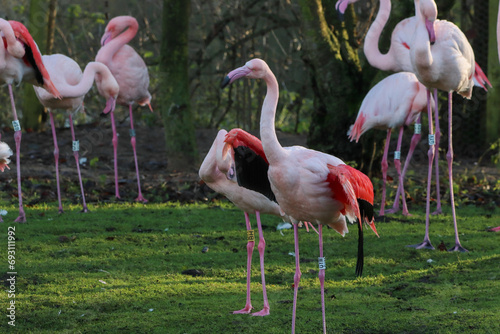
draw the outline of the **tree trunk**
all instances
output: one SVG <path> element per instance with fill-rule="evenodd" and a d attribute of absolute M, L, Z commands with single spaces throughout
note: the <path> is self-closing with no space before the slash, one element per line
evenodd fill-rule
<path fill-rule="evenodd" d="M 488 57 L 488 70 L 487 74 L 493 86 L 493 90 L 488 94 L 487 112 L 485 121 L 486 123 L 486 140 L 488 144 L 500 139 L 500 94 L 494 92 L 500 90 L 500 70 L 499 57 L 497 45 L 497 34 L 496 30 L 498 9 L 499 5 L 498 1 L 489 0 L 489 34 Z"/>
<path fill-rule="evenodd" d="M 193 116 L 190 106 L 188 67 L 188 39 L 189 23 L 190 1 L 176 0 L 163 0 L 163 24 L 160 57 L 160 88 L 161 94 L 159 94 L 161 112 L 165 128 L 166 148 L 169 161 L 169 169 L 177 169 L 191 167 L 196 163 L 198 158 L 196 145 Z"/>

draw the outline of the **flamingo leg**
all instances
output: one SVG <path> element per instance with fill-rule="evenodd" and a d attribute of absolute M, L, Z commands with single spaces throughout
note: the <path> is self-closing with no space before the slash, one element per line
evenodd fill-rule
<path fill-rule="evenodd" d="M 113 134 L 112 141 L 114 152 L 114 161 L 115 183 L 115 198 L 120 199 L 119 189 L 118 178 L 118 160 L 117 156 L 118 138 L 115 122 L 114 111 L 110 112 L 112 131 Z"/>
<path fill-rule="evenodd" d="M 248 239 L 247 246 L 247 291 L 246 304 L 244 308 L 240 310 L 232 312 L 235 314 L 249 314 L 253 308 L 251 304 L 250 288 L 251 274 L 251 267 L 252 255 L 254 247 L 255 242 L 251 236 L 254 233 L 251 229 L 250 223 L 249 216 L 247 212 L 244 213 L 246 223 Z"/>
<path fill-rule="evenodd" d="M 452 137 L 452 92 L 449 92 L 448 95 L 448 149 L 447 155 L 448 169 L 449 180 L 450 194 L 450 198 L 455 234 L 455 246 L 447 251 L 452 251 L 469 252 L 460 243 L 458 233 L 455 204 L 454 203 L 453 177 L 452 172 L 453 154 Z"/>
<path fill-rule="evenodd" d="M 390 127 L 387 131 L 386 143 L 385 144 L 384 152 L 381 164 L 383 180 L 382 189 L 382 193 L 381 206 L 380 210 L 379 215 L 382 216 L 384 215 L 385 211 L 386 187 L 387 176 L 388 164 L 387 159 L 389 146 L 390 144 L 391 131 Z"/>
<path fill-rule="evenodd" d="M 22 195 L 21 181 L 20 158 L 20 147 L 22 135 L 15 106 L 14 98 L 13 94 L 12 85 L 10 84 L 8 85 L 11 105 L 13 112 L 13 116 L 14 120 L 13 124 L 15 133 L 14 134 L 14 138 L 16 145 L 16 157 L 17 179 L 18 189 L 19 211 L 19 216 L 15 220 L 15 222 L 24 223 L 26 222 L 26 216 L 23 208 Z"/>
<path fill-rule="evenodd" d="M 136 136 L 134 128 L 133 121 L 132 104 L 129 105 L 130 123 L 130 127 L 131 145 L 133 149 L 134 159 L 135 163 L 136 173 L 138 188 L 138 196 L 135 200 L 135 201 L 139 201 L 145 203 L 149 202 L 143 196 L 141 190 L 139 171 L 137 156 L 136 151 Z"/>
<path fill-rule="evenodd" d="M 294 232 L 295 250 L 295 257 L 296 269 L 294 277 L 294 294 L 293 301 L 292 324 L 292 334 L 296 333 L 295 332 L 296 313 L 297 299 L 299 284 L 301 276 L 299 257 L 299 253 L 298 232 L 298 223 L 293 223 Z"/>
<path fill-rule="evenodd" d="M 260 212 L 256 210 L 256 216 L 259 234 L 259 241 L 258 248 L 260 259 L 261 274 L 263 293 L 263 303 L 264 305 L 262 310 L 251 315 L 255 316 L 266 316 L 270 314 L 270 309 L 267 295 L 265 279 L 264 264 L 265 244 L 260 217 Z"/>
<path fill-rule="evenodd" d="M 400 189 L 402 202 L 403 206 L 403 215 L 408 216 L 408 210 L 407 206 L 405 193 L 404 188 L 404 181 L 403 176 L 401 170 L 401 162 L 400 158 L 401 154 L 401 147 L 403 135 L 404 127 L 402 126 L 399 130 L 399 134 L 397 146 L 397 149 L 395 153 L 394 160 L 395 167 L 397 171 L 399 184 L 398 189 Z M 397 199 L 398 203 L 399 201 L 399 196 Z"/>
<path fill-rule="evenodd" d="M 325 293 L 324 289 L 325 275 L 325 271 L 326 267 L 325 264 L 325 260 L 323 256 L 323 243 L 322 228 L 322 224 L 318 224 L 319 242 L 319 246 L 320 256 L 318 260 L 319 260 L 319 273 L 318 275 L 320 283 L 321 293 L 322 314 L 323 328 L 323 333 L 327 334 L 326 333 L 326 323 L 325 300 Z"/>
<path fill-rule="evenodd" d="M 73 144 L 73 154 L 75 158 L 80 187 L 81 189 L 82 199 L 82 203 L 83 207 L 82 212 L 88 212 L 88 209 L 86 203 L 84 190 L 83 185 L 80 168 L 79 163 L 79 144 L 80 143 L 75 140 L 75 134 L 72 116 L 70 112 L 69 115 L 69 119 L 72 138 Z"/>
<path fill-rule="evenodd" d="M 427 190 L 426 209 L 426 220 L 424 240 L 422 243 L 408 246 L 419 249 L 424 248 L 433 250 L 434 248 L 431 243 L 429 237 L 429 230 L 430 200 L 430 195 L 432 175 L 432 166 L 435 153 L 435 142 L 433 126 L 432 121 L 432 109 L 430 103 L 430 91 L 431 90 L 427 89 L 427 105 L 429 128 L 429 145 L 428 156 L 429 160 L 428 167 Z"/>
<path fill-rule="evenodd" d="M 59 175 L 59 149 L 57 141 L 53 112 L 49 111 L 50 119 L 54 144 L 54 154 L 55 162 L 56 176 L 57 192 L 59 207 L 59 213 L 63 213 L 63 211 L 61 199 L 60 180 Z"/>
<path fill-rule="evenodd" d="M 435 145 L 436 149 L 435 158 L 435 162 L 436 184 L 436 195 L 437 205 L 436 210 L 431 214 L 436 215 L 442 213 L 441 204 L 440 188 L 439 167 L 439 147 L 441 134 L 439 122 L 439 117 L 437 101 L 438 101 L 437 89 L 434 89 L 435 113 L 436 130 L 435 135 Z"/>
<path fill-rule="evenodd" d="M 411 140 L 410 146 L 404 165 L 402 173 L 402 179 L 404 180 L 406 173 L 411 161 L 413 153 L 415 149 L 421 138 L 421 114 L 420 114 L 415 124 L 415 128 L 414 133 Z M 395 213 L 399 211 L 399 197 L 401 193 L 401 189 L 399 185 L 398 187 L 396 195 L 392 209 L 385 211 L 388 213 Z M 412 215 L 407 211 L 406 213 L 403 209 L 403 215 L 407 216 Z"/>

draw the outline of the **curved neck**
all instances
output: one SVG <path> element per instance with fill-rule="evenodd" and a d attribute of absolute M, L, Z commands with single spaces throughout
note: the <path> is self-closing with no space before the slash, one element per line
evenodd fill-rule
<path fill-rule="evenodd" d="M 420 1 L 415 1 L 416 7 L 416 13 L 417 23 L 413 41 L 412 44 L 414 51 L 413 60 L 417 67 L 420 72 L 425 70 L 429 68 L 433 63 L 433 59 L 430 45 L 429 34 L 427 30 L 426 23 L 426 18 L 422 13 L 420 9 Z"/>
<path fill-rule="evenodd" d="M 260 134 L 263 147 L 266 156 L 270 164 L 279 161 L 284 153 L 284 151 L 277 138 L 275 130 L 275 116 L 279 95 L 279 88 L 277 80 L 273 73 L 270 70 L 264 79 L 267 85 L 267 91 L 265 99 L 264 99 L 261 113 L 260 128 Z"/>
<path fill-rule="evenodd" d="M 379 42 L 381 34 L 389 18 L 391 9 L 391 0 L 380 0 L 380 7 L 376 17 L 365 37 L 364 52 L 367 59 L 371 65 L 382 70 L 391 70 L 391 66 L 393 62 L 390 55 L 381 53 L 379 49 Z"/>
<path fill-rule="evenodd" d="M 63 85 L 57 85 L 60 87 L 57 87 L 59 91 L 64 98 L 69 98 L 80 97 L 84 95 L 89 91 L 93 84 L 96 74 L 101 75 L 102 80 L 107 80 L 106 79 L 110 74 L 109 70 L 103 64 L 96 62 L 91 62 L 87 64 L 81 79 L 77 84 L 71 84 L 65 81 Z"/>
<path fill-rule="evenodd" d="M 98 60 L 104 63 L 109 62 L 117 51 L 133 39 L 137 33 L 138 29 L 138 23 L 134 20 L 130 20 L 129 23 L 128 28 L 112 39 L 104 45 L 100 49 L 96 57 L 96 61 L 100 55 L 102 57 Z"/>
<path fill-rule="evenodd" d="M 0 19 L 0 29 L 3 34 L 5 39 L 7 43 L 7 47 L 13 46 L 17 41 L 13 30 L 9 22 L 3 19 Z"/>

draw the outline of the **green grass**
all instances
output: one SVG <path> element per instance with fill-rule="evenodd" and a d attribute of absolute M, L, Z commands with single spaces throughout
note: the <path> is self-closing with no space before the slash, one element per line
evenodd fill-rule
<path fill-rule="evenodd" d="M 224 201 L 217 205 L 195 204 L 102 204 L 90 206 L 91 213 L 81 214 L 78 206 L 65 205 L 66 212 L 60 216 L 55 205 L 45 204 L 27 208 L 28 224 L 12 223 L 17 209 L 11 205 L 5 208 L 10 212 L 1 226 L 2 238 L 3 284 L 7 287 L 7 230 L 10 225 L 16 227 L 16 327 L 8 326 L 8 317 L 2 316 L 0 332 L 45 333 L 290 333 L 293 291 L 294 257 L 288 254 L 294 250 L 292 230 L 276 232 L 277 217 L 262 217 L 266 242 L 266 276 L 271 315 L 263 318 L 231 314 L 231 311 L 243 308 L 245 302 L 246 236 L 243 214 Z M 411 218 L 393 215 L 391 221 L 377 223 L 380 239 L 368 230 L 365 240 L 365 270 L 362 278 L 355 278 L 357 231 L 355 227 L 343 238 L 331 229 L 325 230 L 327 328 L 329 333 L 500 333 L 500 233 L 485 233 L 486 228 L 500 225 L 500 210 L 488 211 L 479 208 L 463 206 L 457 209 L 461 242 L 470 253 L 453 253 L 412 249 L 404 246 L 422 241 L 424 230 L 424 212 L 413 209 Z M 319 333 L 321 329 L 320 291 L 317 276 L 318 236 L 303 229 L 299 233 L 302 277 L 298 301 L 297 333 Z M 430 232 L 434 247 L 443 241 L 449 249 L 454 243 L 451 215 L 447 211 L 443 216 L 432 217 Z M 252 273 L 252 303 L 257 312 L 263 307 L 257 247 L 255 246 Z M 188 269 L 200 269 L 204 275 L 193 277 L 181 273 Z M 0 303 L 5 315 L 9 300 L 5 291 Z"/>

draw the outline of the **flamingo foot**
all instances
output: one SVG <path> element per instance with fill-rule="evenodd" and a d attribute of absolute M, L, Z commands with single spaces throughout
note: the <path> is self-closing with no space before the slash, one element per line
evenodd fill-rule
<path fill-rule="evenodd" d="M 432 215 L 437 215 L 442 214 L 442 209 L 440 208 L 438 209 L 433 212 L 432 211 Z"/>
<path fill-rule="evenodd" d="M 253 308 L 251 304 L 247 304 L 243 309 L 236 311 L 233 312 L 233 314 L 250 314 Z"/>
<path fill-rule="evenodd" d="M 63 209 L 61 206 L 58 211 L 59 215 L 60 214 L 64 213 Z"/>
<path fill-rule="evenodd" d="M 448 252 L 452 252 L 456 251 L 463 252 L 468 252 L 468 250 L 466 249 L 458 243 L 459 244 L 457 244 L 453 247 L 449 249 L 448 248 Z"/>
<path fill-rule="evenodd" d="M 143 197 L 142 194 L 138 196 L 135 200 L 137 202 L 147 203 L 149 201 Z"/>
<path fill-rule="evenodd" d="M 14 222 L 21 223 L 26 223 L 26 217 L 24 213 L 20 214 L 14 221 Z"/>
<path fill-rule="evenodd" d="M 82 213 L 88 213 L 89 211 L 87 207 L 86 206 L 82 208 L 84 209 L 81 210 Z"/>
<path fill-rule="evenodd" d="M 394 207 L 391 209 L 385 210 L 385 213 L 388 214 L 393 214 L 399 212 L 400 209 L 398 208 L 394 208 Z"/>
<path fill-rule="evenodd" d="M 433 250 L 435 249 L 432 245 L 430 241 L 431 240 L 425 239 L 424 240 L 422 243 L 419 244 L 409 245 L 406 246 L 409 247 L 419 249 L 426 249 Z"/>
<path fill-rule="evenodd" d="M 270 312 L 269 307 L 264 307 L 261 311 L 250 314 L 253 316 L 265 316 L 270 315 Z"/>

